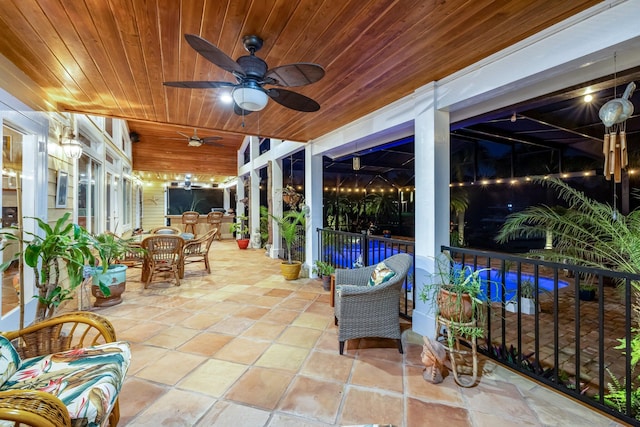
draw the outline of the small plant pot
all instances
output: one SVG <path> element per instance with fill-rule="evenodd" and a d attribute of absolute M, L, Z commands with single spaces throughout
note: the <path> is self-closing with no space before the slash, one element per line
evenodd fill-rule
<path fill-rule="evenodd" d="M 322 280 L 323 288 L 324 291 L 329 291 L 331 286 L 330 287 L 331 280 L 331 276 L 329 275 L 324 275 L 326 276 L 322 276 Z"/>
<path fill-rule="evenodd" d="M 250 241 L 249 239 L 237 239 L 236 241 L 239 248 L 240 249 L 247 249 Z"/>
<path fill-rule="evenodd" d="M 438 295 L 438 303 L 439 315 L 444 318 L 455 322 L 464 323 L 470 322 L 473 318 L 473 309 L 471 297 L 469 294 L 463 294 L 459 295 L 455 293 L 447 291 L 446 289 L 440 289 Z"/>
<path fill-rule="evenodd" d="M 591 289 L 580 289 L 579 292 L 579 299 L 583 301 L 594 301 L 596 293 L 595 290 Z"/>

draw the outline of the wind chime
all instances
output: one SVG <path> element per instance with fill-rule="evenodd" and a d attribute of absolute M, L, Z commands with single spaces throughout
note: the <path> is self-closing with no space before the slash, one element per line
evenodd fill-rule
<path fill-rule="evenodd" d="M 636 87 L 635 82 L 630 82 L 626 88 L 622 98 L 616 98 L 609 101 L 602 106 L 599 111 L 599 116 L 605 127 L 605 131 L 603 147 L 603 152 L 605 160 L 604 165 L 604 175 L 607 180 L 610 180 L 612 175 L 615 183 L 620 183 L 622 175 L 621 171 L 628 166 L 628 159 L 626 135 L 626 120 L 633 114 L 634 108 L 632 103 L 629 99 L 632 95 Z"/>

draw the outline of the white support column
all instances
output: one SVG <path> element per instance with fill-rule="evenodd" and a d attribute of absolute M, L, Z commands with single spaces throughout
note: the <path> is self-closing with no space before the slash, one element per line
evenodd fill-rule
<path fill-rule="evenodd" d="M 223 190 L 223 209 L 224 207 L 225 211 L 228 211 L 231 206 L 230 196 L 230 192 L 229 187 L 225 187 Z"/>
<path fill-rule="evenodd" d="M 235 213 L 236 217 L 233 221 L 237 221 L 237 215 L 243 215 L 245 210 L 245 204 L 241 200 L 245 198 L 245 190 L 244 183 L 245 177 L 238 177 L 236 188 L 236 198 L 237 198 L 236 202 Z M 236 233 L 236 240 L 241 237 Z"/>
<path fill-rule="evenodd" d="M 272 183 L 272 214 L 276 217 L 281 218 L 283 213 L 282 202 L 283 174 L 282 159 L 272 159 L 272 177 L 271 175 Z M 274 259 L 283 254 L 282 240 L 279 229 L 272 219 L 273 242 L 270 251 L 269 256 Z"/>
<path fill-rule="evenodd" d="M 252 248 L 260 248 L 260 195 L 260 181 L 259 170 L 252 166 L 250 173 L 250 195 L 249 199 L 250 203 L 249 208 L 249 228 Z M 259 148 L 259 138 L 254 136 L 250 137 L 250 151 L 251 163 L 253 164 L 255 159 L 260 155 Z"/>
<path fill-rule="evenodd" d="M 415 226 L 415 242 L 416 272 L 414 280 L 414 292 L 418 293 L 432 278 L 435 258 L 440 252 L 440 246 L 448 244 L 449 222 L 449 166 L 450 162 L 449 155 L 450 148 L 449 135 L 449 113 L 436 109 L 436 84 L 430 84 L 416 94 L 415 115 L 415 172 L 416 200 L 415 217 L 420 219 Z M 419 335 L 435 337 L 435 308 L 432 301 L 424 303 L 416 297 L 416 307 L 413 313 L 413 330 Z"/>
<path fill-rule="evenodd" d="M 312 267 L 315 260 L 319 259 L 318 246 L 318 235 L 315 229 L 323 227 L 323 168 L 322 155 L 312 155 L 312 146 L 305 147 L 305 204 L 309 209 L 309 213 L 306 219 L 306 233 L 305 262 L 310 273 L 310 277 L 313 277 L 312 271 Z"/>

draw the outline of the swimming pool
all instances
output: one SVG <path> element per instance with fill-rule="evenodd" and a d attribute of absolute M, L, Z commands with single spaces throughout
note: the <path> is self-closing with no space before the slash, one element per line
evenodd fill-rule
<path fill-rule="evenodd" d="M 483 282 L 483 299 L 488 300 L 490 295 L 492 302 L 510 301 L 516 297 L 517 289 L 517 280 L 518 276 L 516 272 L 509 271 L 505 274 L 504 285 L 504 289 L 502 284 L 502 272 L 498 269 L 491 269 L 481 274 Z M 539 294 L 550 292 L 554 293 L 554 280 L 548 277 L 538 276 L 538 284 Z M 531 283 L 535 283 L 535 276 L 523 273 L 521 275 L 521 283 L 527 280 L 531 281 Z M 558 290 L 569 285 L 569 283 L 565 281 L 558 280 Z M 456 264 L 456 268 L 461 268 L 461 264 Z M 504 299 L 502 298 L 503 288 L 504 290 Z M 467 266 L 473 268 L 473 266 L 469 265 Z"/>

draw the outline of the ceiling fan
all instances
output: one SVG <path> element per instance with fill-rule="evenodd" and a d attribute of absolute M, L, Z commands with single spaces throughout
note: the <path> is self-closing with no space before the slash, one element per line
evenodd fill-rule
<path fill-rule="evenodd" d="M 269 98 L 283 106 L 297 111 L 308 112 L 318 111 L 321 107 L 316 101 L 298 93 L 284 89 L 276 88 L 264 88 L 265 85 L 284 87 L 291 87 L 302 86 L 316 82 L 324 76 L 325 72 L 322 66 L 311 63 L 296 63 L 284 65 L 269 69 L 265 61 L 254 55 L 263 46 L 263 40 L 255 35 L 248 35 L 243 37 L 243 44 L 249 55 L 241 56 L 235 61 L 210 42 L 196 35 L 190 34 L 185 34 L 185 38 L 192 48 L 209 61 L 221 68 L 231 73 L 236 77 L 237 83 L 222 81 L 183 81 L 163 82 L 166 86 L 197 89 L 216 88 L 231 88 L 234 102 L 234 112 L 239 115 L 245 115 L 255 111 L 260 111 L 265 107 Z"/>
<path fill-rule="evenodd" d="M 222 137 L 214 136 L 200 138 L 197 134 L 197 129 L 194 128 L 194 134 L 191 136 L 179 131 L 176 132 L 181 135 L 185 138 L 187 138 L 188 146 L 194 147 L 198 147 L 204 144 L 214 146 L 223 147 L 224 145 L 218 142 L 223 139 Z M 182 140 L 184 138 L 163 138 L 166 139 L 178 139 Z"/>

